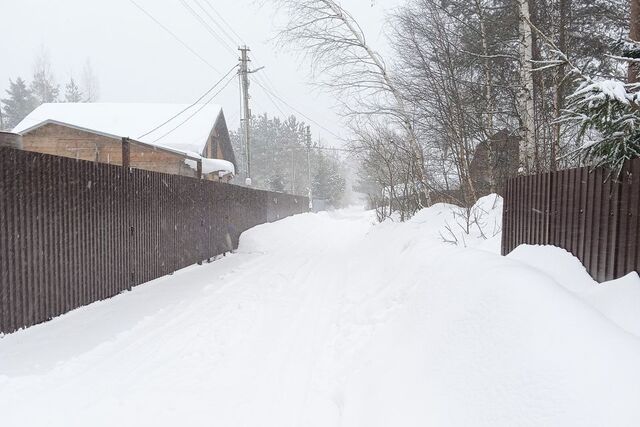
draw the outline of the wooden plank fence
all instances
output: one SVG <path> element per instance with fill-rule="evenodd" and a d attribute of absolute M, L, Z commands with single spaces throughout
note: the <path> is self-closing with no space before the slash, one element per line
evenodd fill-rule
<path fill-rule="evenodd" d="M 76 308 L 111 296 L 189 265 L 209 259 L 230 249 L 228 241 L 236 248 L 240 233 L 253 226 L 308 211 L 308 198 L 246 188 L 227 184 L 79 160 L 0 147 L 0 333 L 7 333 L 45 321 Z"/>
<path fill-rule="evenodd" d="M 508 181 L 505 194 L 502 236 L 502 254 L 507 254 L 521 244 L 555 245 L 568 250 L 582 262 L 591 276 L 600 282 L 620 277 L 632 271 L 638 271 L 640 266 L 640 225 L 638 221 L 640 213 L 640 159 L 635 159 L 626 163 L 618 179 L 610 178 L 607 170 L 600 168 L 593 170 L 586 167 L 528 176 L 517 177 Z"/>

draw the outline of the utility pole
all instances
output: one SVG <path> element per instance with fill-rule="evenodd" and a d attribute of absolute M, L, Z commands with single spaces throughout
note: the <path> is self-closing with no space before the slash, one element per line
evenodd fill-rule
<path fill-rule="evenodd" d="M 308 170 L 308 178 L 309 186 L 308 191 L 309 205 L 309 209 L 312 210 L 313 208 L 313 200 L 311 174 L 310 156 L 311 144 L 311 137 L 310 126 L 307 126 L 306 131 L 307 158 Z"/>
<path fill-rule="evenodd" d="M 245 146 L 245 151 L 247 167 L 246 176 L 246 184 L 251 186 L 251 165 L 250 142 L 250 127 L 251 111 L 249 107 L 249 80 L 248 76 L 249 74 L 248 63 L 249 61 L 247 53 L 250 49 L 245 45 L 237 49 L 242 53 L 239 59 L 240 63 L 239 71 L 241 80 L 244 117 L 243 122 L 244 126 Z"/>

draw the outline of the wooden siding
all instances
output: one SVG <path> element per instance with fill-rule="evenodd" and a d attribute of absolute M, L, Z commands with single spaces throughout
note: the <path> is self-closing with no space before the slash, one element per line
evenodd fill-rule
<path fill-rule="evenodd" d="M 179 154 L 174 154 L 166 151 L 162 151 L 146 145 L 141 145 L 130 139 L 130 167 L 151 171 L 159 172 L 192 177 L 196 177 L 196 171 L 184 163 L 186 158 Z"/>
<path fill-rule="evenodd" d="M 23 150 L 72 158 L 78 160 L 94 161 L 107 164 L 122 165 L 122 153 L 120 140 L 58 124 L 49 123 L 23 134 Z"/>
<path fill-rule="evenodd" d="M 115 165 L 122 165 L 122 148 L 121 139 L 102 135 L 58 124 L 49 123 L 35 129 L 23 135 L 23 150 L 72 158 L 78 160 L 83 160 Z M 130 167 L 152 171 L 192 177 L 196 177 L 196 171 L 185 164 L 186 156 L 144 144 L 137 144 L 135 140 L 130 140 Z"/>
<path fill-rule="evenodd" d="M 223 159 L 233 163 L 237 174 L 238 170 L 238 167 L 226 124 L 226 121 L 222 112 L 221 112 L 214 125 L 209 136 L 203 152 L 204 157 Z"/>

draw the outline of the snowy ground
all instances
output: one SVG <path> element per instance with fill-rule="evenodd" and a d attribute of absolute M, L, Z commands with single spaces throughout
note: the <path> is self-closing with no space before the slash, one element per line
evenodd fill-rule
<path fill-rule="evenodd" d="M 489 231 L 498 221 L 499 203 L 486 198 L 479 206 L 489 212 L 482 219 L 486 241 L 473 226 L 469 235 L 462 233 L 448 205 L 436 205 L 403 224 L 390 222 L 375 225 L 372 214 L 356 210 L 301 215 L 251 230 L 242 237 L 239 253 L 204 266 L 193 266 L 113 298 L 70 313 L 45 324 L 0 338 L 0 426 L 367 426 L 640 426 L 640 281 L 636 274 L 606 285 L 595 285 L 572 256 L 556 248 L 522 247 L 506 258 L 495 253 L 499 236 Z M 466 248 L 443 243 L 451 229 Z"/>

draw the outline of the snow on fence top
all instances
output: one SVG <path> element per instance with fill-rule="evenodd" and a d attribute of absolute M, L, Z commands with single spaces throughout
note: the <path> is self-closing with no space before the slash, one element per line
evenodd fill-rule
<path fill-rule="evenodd" d="M 201 158 L 202 164 L 202 174 L 208 174 L 218 172 L 230 173 L 235 176 L 235 169 L 234 164 L 226 160 L 220 159 Z M 184 159 L 185 164 L 193 169 L 197 169 L 197 162 L 193 160 L 189 159 Z"/>
<path fill-rule="evenodd" d="M 222 111 L 220 106 L 211 104 L 194 106 L 157 130 L 145 136 L 143 135 L 166 121 L 189 106 L 188 104 L 121 103 L 45 103 L 38 107 L 21 121 L 12 131 L 21 134 L 46 122 L 54 121 L 117 137 L 128 137 L 146 143 L 187 153 L 202 153 L 210 133 Z"/>

